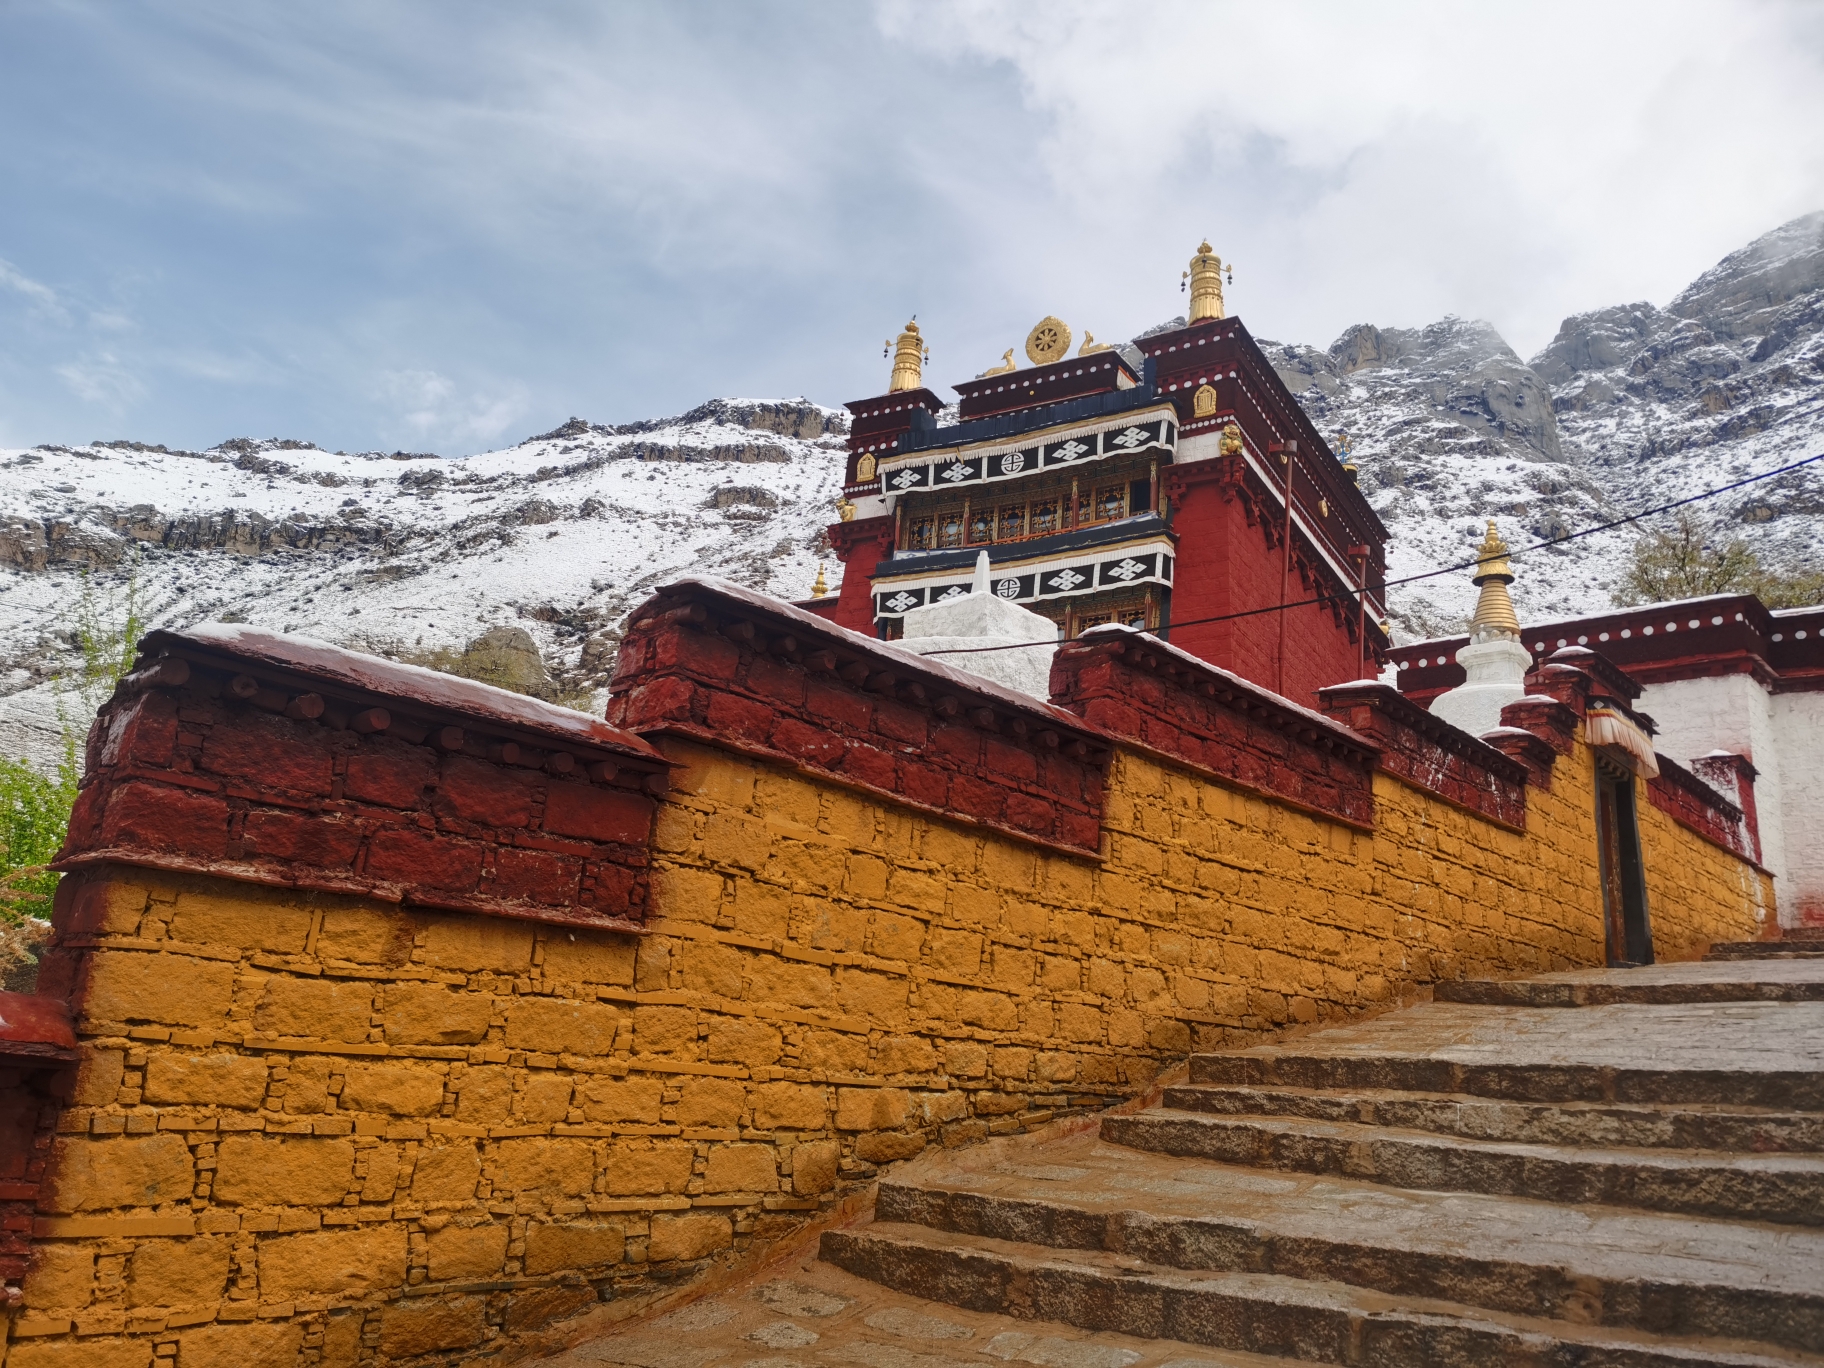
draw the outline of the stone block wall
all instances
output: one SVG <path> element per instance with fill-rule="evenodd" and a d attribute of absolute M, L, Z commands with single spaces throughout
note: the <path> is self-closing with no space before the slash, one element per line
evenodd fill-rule
<path fill-rule="evenodd" d="M 615 720 L 587 743 L 621 758 L 588 778 L 654 799 L 650 835 L 617 861 L 651 891 L 613 912 L 638 929 L 586 924 L 574 903 L 425 906 L 405 884 L 325 884 L 324 869 L 187 853 L 181 841 L 71 850 L 43 987 L 73 1003 L 82 1058 L 48 1109 L 31 1258 L 4 1368 L 386 1365 L 487 1357 L 540 1328 L 786 1232 L 895 1160 L 1130 1097 L 1189 1050 L 1370 1010 L 1431 981 L 1600 963 L 1591 752 L 1576 736 L 1576 698 L 1550 705 L 1550 742 L 1523 763 L 1403 724 L 1397 773 L 1377 740 L 1124 629 L 1101 629 L 1061 650 L 1050 707 L 749 594 L 687 582 L 637 613 L 615 692 Z M 1753 933 L 1766 878 L 1734 853 L 1642 804 L 1653 919 L 1664 958 Z M 466 762 L 509 766 L 488 729 L 519 726 L 526 752 L 564 749 L 539 721 L 397 697 L 395 711 L 418 707 L 431 760 L 402 822 L 428 839 L 507 848 L 534 823 L 485 823 L 442 802 L 446 727 L 480 740 Z M 172 643 L 200 677 L 234 678 L 225 643 Z M 305 825 L 379 820 L 332 792 L 301 808 Z M 105 722 L 91 782 L 120 775 Z M 221 703 L 220 735 L 269 724 Z M 146 675 L 123 692 L 120 716 L 163 685 Z"/>

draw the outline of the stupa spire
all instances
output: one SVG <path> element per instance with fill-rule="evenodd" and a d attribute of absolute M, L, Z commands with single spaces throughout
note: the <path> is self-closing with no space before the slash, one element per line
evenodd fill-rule
<path fill-rule="evenodd" d="M 1473 643 L 1500 637 L 1519 639 L 1520 628 L 1508 588 L 1515 577 L 1508 557 L 1509 548 L 1499 535 L 1495 521 L 1489 518 L 1485 538 L 1477 550 L 1478 564 L 1472 580 L 1481 590 L 1468 630 Z"/>
<path fill-rule="evenodd" d="M 1208 320 L 1220 320 L 1225 316 L 1222 275 L 1224 268 L 1221 258 L 1213 253 L 1210 242 L 1203 240 L 1182 279 L 1188 280 L 1190 297 L 1187 320 L 1191 325 Z"/>
<path fill-rule="evenodd" d="M 928 348 L 921 338 L 915 319 L 908 322 L 895 341 L 888 344 L 894 354 L 888 393 L 916 390 L 922 388 L 922 363 L 929 358 Z"/>

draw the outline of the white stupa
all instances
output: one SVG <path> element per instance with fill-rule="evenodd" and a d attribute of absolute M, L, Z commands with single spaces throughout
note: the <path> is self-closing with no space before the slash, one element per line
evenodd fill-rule
<path fill-rule="evenodd" d="M 1481 590 L 1469 630 L 1470 642 L 1455 655 L 1467 674 L 1466 682 L 1438 696 L 1429 707 L 1435 715 L 1476 737 L 1499 727 L 1502 708 L 1526 696 L 1525 677 L 1533 665 L 1531 653 L 1524 647 L 1508 588 L 1514 577 L 1508 557 L 1508 548 L 1498 534 L 1494 520 L 1488 521 L 1486 538 L 1478 549 L 1478 562 L 1473 581 Z"/>
<path fill-rule="evenodd" d="M 985 549 L 978 556 L 971 591 L 905 613 L 902 639 L 895 644 L 918 654 L 929 654 L 945 665 L 975 673 L 1048 702 L 1050 670 L 1058 636 L 1057 626 L 1049 619 L 1002 598 L 993 591 L 989 555 Z M 999 650 L 980 650 L 984 647 L 1007 647 Z"/>

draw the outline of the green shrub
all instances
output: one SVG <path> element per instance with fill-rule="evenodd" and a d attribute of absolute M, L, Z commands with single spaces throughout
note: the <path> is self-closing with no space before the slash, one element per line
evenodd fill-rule
<path fill-rule="evenodd" d="M 1710 532 L 1689 510 L 1681 510 L 1670 530 L 1640 534 L 1629 552 L 1621 580 L 1610 594 L 1616 606 L 1629 606 L 1730 593 L 1755 593 L 1768 608 L 1812 606 L 1824 599 L 1824 572 L 1767 567 L 1740 537 L 1722 540 Z"/>
<path fill-rule="evenodd" d="M 47 917 L 58 876 L 45 868 L 63 843 L 76 793 L 76 776 L 72 764 L 61 765 L 57 777 L 48 777 L 29 765 L 0 757 L 0 920 L 15 924 L 27 916 Z"/>
<path fill-rule="evenodd" d="M 0 756 L 0 923 L 18 927 L 28 918 L 47 918 L 58 875 L 45 868 L 63 844 L 80 777 L 80 751 L 98 709 L 110 697 L 119 678 L 130 669 L 145 623 L 139 611 L 137 563 L 131 565 L 123 598 L 110 594 L 102 603 L 85 571 L 73 613 L 74 623 L 69 635 L 80 656 L 80 663 L 56 678 L 57 712 L 62 731 L 63 754 L 55 776 L 47 776 L 25 762 Z"/>

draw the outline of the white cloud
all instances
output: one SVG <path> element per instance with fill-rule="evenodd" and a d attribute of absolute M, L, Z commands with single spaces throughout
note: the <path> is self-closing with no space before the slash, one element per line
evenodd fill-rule
<path fill-rule="evenodd" d="M 456 444 L 471 448 L 492 442 L 528 412 L 528 400 L 523 386 L 509 383 L 494 393 L 465 389 L 447 377 L 432 370 L 398 370 L 384 373 L 380 378 L 380 391 L 391 407 L 395 421 L 418 442 Z"/>
<path fill-rule="evenodd" d="M 112 413 L 117 413 L 146 396 L 146 388 L 139 378 L 112 353 L 101 352 L 56 365 L 55 372 L 75 395 L 85 403 L 107 409 Z"/>
<path fill-rule="evenodd" d="M 0 259 L 0 287 L 24 298 L 33 310 L 60 323 L 67 319 L 67 313 L 56 291 L 23 273 L 7 261 Z"/>
<path fill-rule="evenodd" d="M 1824 205 L 1824 27 L 1817 9 L 1762 3 L 1548 4 L 1543 5 L 1159 3 L 1126 7 L 1061 0 L 1039 7 L 1012 0 L 887 1 L 878 12 L 886 35 L 955 60 L 1002 63 L 1017 74 L 1026 103 L 1048 121 L 1038 152 L 1059 208 L 1032 247 L 1052 270 L 1097 271 L 1097 241 L 1189 252 L 1202 232 L 1239 267 L 1233 303 L 1259 333 L 1322 343 L 1351 321 L 1421 323 L 1448 312 L 1489 316 L 1523 353 L 1543 345 L 1565 313 L 1645 297 L 1661 303 L 1721 255 L 1787 219 Z"/>

